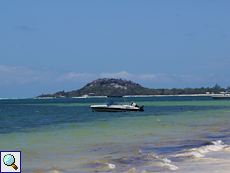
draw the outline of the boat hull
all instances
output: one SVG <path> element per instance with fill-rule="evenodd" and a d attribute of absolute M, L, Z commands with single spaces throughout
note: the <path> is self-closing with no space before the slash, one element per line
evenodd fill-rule
<path fill-rule="evenodd" d="M 119 112 L 134 111 L 139 111 L 140 108 L 131 106 L 116 106 L 112 105 L 114 106 L 100 105 L 94 105 L 96 106 L 91 106 L 91 107 L 93 111 L 102 112 Z"/>

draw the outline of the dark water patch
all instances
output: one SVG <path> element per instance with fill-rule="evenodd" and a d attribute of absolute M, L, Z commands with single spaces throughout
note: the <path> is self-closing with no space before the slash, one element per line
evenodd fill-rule
<path fill-rule="evenodd" d="M 179 101 L 205 101 L 212 100 L 211 96 L 149 96 L 151 97 L 136 97 L 132 98 L 136 100 L 134 101 L 140 101 L 144 99 L 142 98 L 144 98 L 145 101 L 176 101 L 174 100 Z M 130 97 L 129 99 L 131 99 Z"/>
<path fill-rule="evenodd" d="M 67 123 L 76 122 L 76 123 L 88 121 L 92 119 L 91 115 L 86 114 L 82 113 L 84 109 L 83 107 L 77 109 L 73 107 L 68 107 L 62 108 L 64 107 L 37 106 L 19 105 L 21 106 L 15 105 L 10 105 L 9 107 L 5 107 L 5 109 L 1 112 L 1 116 L 2 120 L 0 123 L 2 128 L 0 129 L 0 133 L 8 133 L 12 132 L 23 131 L 24 128 L 30 128 L 43 126 L 48 125 L 57 124 L 62 123 L 60 124 Z"/>
<path fill-rule="evenodd" d="M 202 140 L 188 140 L 184 139 L 186 140 L 171 141 L 158 143 L 156 142 L 152 144 L 152 147 L 148 146 L 149 147 L 143 147 L 143 151 L 144 150 L 147 152 L 155 152 L 162 155 L 166 155 L 170 153 L 178 152 L 185 149 L 189 149 L 198 147 L 202 146 L 206 144 L 206 141 Z"/>
<path fill-rule="evenodd" d="M 222 134 L 218 134 L 214 135 L 216 134 L 212 135 L 211 134 L 207 136 L 208 138 L 217 140 L 218 139 L 223 139 L 224 140 L 226 138 L 230 138 L 230 134 L 228 133 L 229 134 L 224 134 L 220 135 Z"/>
<path fill-rule="evenodd" d="M 199 111 L 213 110 L 217 110 L 222 109 L 229 108 L 229 106 L 211 106 L 187 106 L 189 105 L 183 106 L 183 103 L 181 103 L 181 106 L 146 106 L 145 109 L 146 111 L 150 112 L 154 115 L 156 116 L 167 115 L 171 115 L 177 113 L 196 112 Z"/>
<path fill-rule="evenodd" d="M 24 99 L 0 99 L 0 105 L 6 105 L 10 104 L 10 105 L 14 104 L 18 105 L 19 104 L 54 104 L 58 103 L 59 104 L 78 103 L 102 103 L 106 102 L 107 99 L 104 97 L 92 97 L 90 98 L 59 98 L 39 99 L 34 98 Z M 161 101 L 180 101 L 178 102 L 185 101 L 208 101 L 213 99 L 209 96 L 162 96 L 153 96 L 151 97 L 127 97 L 127 99 L 130 103 L 132 101 L 139 102 L 146 101 L 144 102 Z"/>

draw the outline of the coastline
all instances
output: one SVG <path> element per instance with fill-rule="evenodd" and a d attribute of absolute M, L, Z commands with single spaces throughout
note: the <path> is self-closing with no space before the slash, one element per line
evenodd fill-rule
<path fill-rule="evenodd" d="M 171 97 L 176 96 L 180 97 L 187 96 L 211 96 L 209 97 L 216 96 L 221 96 L 224 94 L 188 94 L 184 95 L 125 95 L 122 97 Z M 0 100 L 4 100 L 13 99 L 17 100 L 18 99 L 53 99 L 58 98 L 56 99 L 71 98 L 105 98 L 108 96 L 97 96 L 83 95 L 85 96 L 75 97 L 39 97 L 23 98 L 0 98 Z"/>
<path fill-rule="evenodd" d="M 171 96 L 169 97 L 174 96 L 182 96 L 180 97 L 187 96 L 220 96 L 224 94 L 187 94 L 185 95 L 125 95 L 122 97 L 164 97 Z M 35 97 L 33 98 L 40 99 L 46 99 L 61 98 L 105 98 L 108 96 L 95 96 L 83 95 L 85 96 L 73 97 Z"/>

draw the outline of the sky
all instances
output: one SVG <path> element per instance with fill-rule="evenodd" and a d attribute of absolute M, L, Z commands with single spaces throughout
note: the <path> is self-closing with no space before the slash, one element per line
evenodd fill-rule
<path fill-rule="evenodd" d="M 224 88 L 230 87 L 230 11 L 230 0 L 224 0 L 150 0 L 48 0 L 19 0 L 0 0 L 0 98 L 29 98 L 44 94 L 52 94 L 59 91 L 70 91 L 80 89 L 97 78 L 119 78 L 132 81 L 148 88 L 187 88 L 214 87 L 217 83 Z"/>

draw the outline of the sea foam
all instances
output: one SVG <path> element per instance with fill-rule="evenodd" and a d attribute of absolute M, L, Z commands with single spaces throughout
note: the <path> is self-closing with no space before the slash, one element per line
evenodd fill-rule
<path fill-rule="evenodd" d="M 212 141 L 211 144 L 212 145 L 207 145 L 196 148 L 193 148 L 188 150 L 184 150 L 182 153 L 173 155 L 171 156 L 175 157 L 195 157 L 197 158 L 204 157 L 206 153 L 212 152 L 219 151 L 227 147 L 229 145 L 226 145 L 220 140 L 216 141 Z"/>

